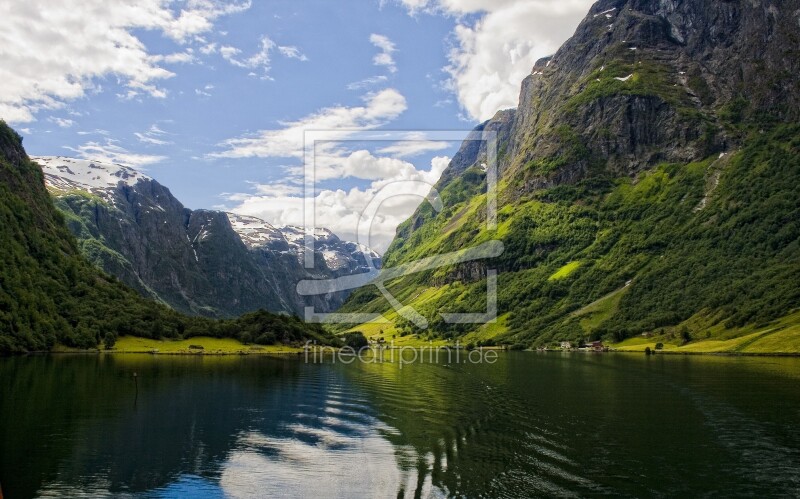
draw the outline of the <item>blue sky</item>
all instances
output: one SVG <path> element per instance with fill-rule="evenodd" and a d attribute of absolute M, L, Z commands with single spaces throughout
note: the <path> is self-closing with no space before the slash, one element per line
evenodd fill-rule
<path fill-rule="evenodd" d="M 592 3 L 586 0 L 369 0 L 331 1 L 113 0 L 12 1 L 0 7 L 0 115 L 23 134 L 26 147 L 31 155 L 65 155 L 120 162 L 140 168 L 168 187 L 189 208 L 219 208 L 259 216 L 274 224 L 302 224 L 302 133 L 303 129 L 420 131 L 429 130 L 468 130 L 500 109 L 515 106 L 520 82 L 537 58 L 551 53 L 570 35 Z M 351 143 L 344 141 L 324 147 L 319 171 L 317 225 L 328 226 L 347 239 L 355 237 L 355 223 L 365 203 L 387 183 L 409 181 L 434 183 L 459 145 L 456 141 Z M 398 223 L 410 215 L 425 193 L 420 191 L 389 203 L 374 223 L 372 246 L 384 251 Z"/>

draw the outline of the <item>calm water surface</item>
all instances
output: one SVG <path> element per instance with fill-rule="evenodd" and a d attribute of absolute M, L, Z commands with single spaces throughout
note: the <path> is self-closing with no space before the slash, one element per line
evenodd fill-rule
<path fill-rule="evenodd" d="M 306 365 L 301 358 L 236 357 L 60 356 L 0 359 L 0 483 L 7 498 L 48 497 L 363 497 L 700 496 L 797 497 L 800 491 L 800 359 L 690 357 L 519 353 L 502 354 L 494 365 L 399 363 Z M 132 377 L 138 373 L 138 396 Z"/>

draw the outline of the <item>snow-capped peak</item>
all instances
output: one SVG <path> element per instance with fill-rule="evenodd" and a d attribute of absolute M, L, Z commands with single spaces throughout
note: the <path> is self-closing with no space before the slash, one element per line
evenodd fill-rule
<path fill-rule="evenodd" d="M 77 159 L 59 156 L 47 157 L 31 157 L 31 159 L 41 166 L 48 186 L 62 191 L 77 190 L 82 190 L 95 193 L 99 190 L 107 190 L 116 188 L 120 182 L 132 186 L 142 180 L 150 180 L 150 178 L 133 168 L 122 165 L 82 159 Z"/>
<path fill-rule="evenodd" d="M 248 248 L 256 248 L 265 246 L 276 241 L 285 241 L 283 234 L 272 225 L 259 218 L 231 213 L 226 213 L 233 229 L 237 233 Z"/>
<path fill-rule="evenodd" d="M 292 225 L 279 226 L 278 229 L 291 239 L 304 238 L 306 234 L 306 229 L 303 227 Z M 336 236 L 333 232 L 325 228 L 315 228 L 313 231 L 313 235 L 315 239 L 329 239 Z"/>
<path fill-rule="evenodd" d="M 238 234 L 247 247 L 251 249 L 263 248 L 284 253 L 293 254 L 301 264 L 304 260 L 306 228 L 292 225 L 276 227 L 261 219 L 255 217 L 231 213 L 226 213 L 234 231 Z M 321 255 L 330 270 L 338 271 L 350 268 L 368 268 L 380 265 L 380 256 L 376 252 L 364 245 L 340 240 L 333 232 L 325 228 L 313 229 L 314 249 L 317 254 Z"/>

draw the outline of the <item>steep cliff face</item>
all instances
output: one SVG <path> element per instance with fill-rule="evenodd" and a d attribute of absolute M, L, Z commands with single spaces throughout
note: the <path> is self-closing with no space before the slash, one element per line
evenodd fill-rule
<path fill-rule="evenodd" d="M 367 257 L 380 267 L 380 257 L 370 250 L 340 240 L 330 232 L 320 229 L 316 248 L 316 267 L 308 272 L 302 265 L 303 230 L 294 227 L 276 228 L 258 219 L 214 211 L 186 209 L 164 186 L 131 168 L 83 160 L 58 157 L 34 158 L 43 168 L 47 185 L 54 197 L 56 205 L 66 216 L 70 229 L 77 237 L 83 253 L 95 264 L 139 291 L 184 313 L 217 317 L 230 317 L 261 309 L 302 315 L 306 306 L 314 306 L 316 311 L 328 312 L 338 307 L 346 298 L 346 294 L 302 298 L 294 290 L 301 279 L 334 277 L 364 271 Z"/>
<path fill-rule="evenodd" d="M 135 325 L 141 327 L 141 334 L 148 334 L 157 325 L 165 334 L 168 327 L 181 319 L 174 312 L 140 297 L 134 292 L 92 266 L 83 259 L 61 216 L 54 207 L 45 188 L 42 172 L 35 163 L 31 162 L 22 146 L 21 138 L 0 120 L 0 255 L 0 355 L 35 350 L 47 350 L 57 343 L 78 347 L 96 347 L 102 334 L 116 333 Z"/>
<path fill-rule="evenodd" d="M 602 0 L 595 4 L 574 35 L 554 56 L 539 60 L 522 84 L 519 106 L 511 121 L 505 111 L 484 126 L 501 129 L 500 136 L 509 138 L 500 165 L 507 179 L 516 178 L 508 195 L 522 195 L 529 191 L 584 179 L 593 167 L 628 176 L 663 162 L 684 162 L 730 149 L 742 138 L 726 126 L 730 118 L 787 121 L 798 120 L 800 105 L 800 80 L 794 76 L 800 71 L 800 39 L 798 33 L 800 3 L 762 1 Z"/>
<path fill-rule="evenodd" d="M 384 259 L 387 267 L 497 239 L 504 241 L 505 253 L 499 258 L 409 276 L 393 286 L 405 296 L 437 297 L 410 302 L 432 321 L 432 335 L 539 344 L 560 336 L 576 339 L 614 335 L 618 340 L 637 333 L 687 326 L 692 334 L 724 334 L 713 328 L 722 323 L 728 328 L 766 322 L 789 312 L 800 303 L 794 279 L 800 268 L 789 263 L 789 255 L 798 256 L 798 193 L 791 187 L 800 174 L 796 134 L 800 108 L 800 1 L 734 0 L 602 0 L 596 3 L 570 40 L 551 57 L 538 61 L 522 85 L 518 109 L 503 111 L 476 129 L 497 131 L 499 182 L 498 230 L 486 228 L 486 144 L 468 139 L 436 186 L 445 207 L 440 213 L 425 204 L 402 227 Z M 448 325 L 441 320 L 440 312 L 475 312 L 485 306 L 486 270 L 500 269 L 499 302 L 501 321 L 491 327 Z M 356 294 L 343 310 L 385 311 L 388 305 L 370 290 Z M 397 332 L 411 332 L 408 324 L 396 324 Z"/>

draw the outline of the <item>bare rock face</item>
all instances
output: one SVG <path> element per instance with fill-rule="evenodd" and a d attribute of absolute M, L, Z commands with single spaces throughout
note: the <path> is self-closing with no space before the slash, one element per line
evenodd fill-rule
<path fill-rule="evenodd" d="M 584 179 L 591 170 L 601 167 L 613 174 L 635 176 L 638 172 L 664 162 L 687 162 L 735 147 L 738 138 L 719 121 L 720 114 L 740 113 L 739 119 L 756 119 L 760 116 L 783 121 L 800 118 L 800 12 L 798 0 L 780 2 L 765 0 L 602 0 L 596 3 L 570 40 L 553 56 L 538 61 L 522 84 L 518 109 L 505 111 L 478 127 L 474 133 L 493 128 L 501 139 L 500 173 L 512 181 L 513 188 L 504 194 L 508 200 L 537 190 Z M 442 187 L 480 160 L 484 150 L 475 142 L 467 141 L 443 176 Z"/>
<path fill-rule="evenodd" d="M 303 267 L 304 230 L 296 227 L 274 227 L 260 219 L 215 211 L 186 209 L 166 188 L 154 180 L 128 167 L 61 157 L 33 158 L 42 166 L 47 186 L 86 256 L 99 267 L 145 295 L 160 301 L 183 313 L 216 317 L 230 317 L 261 309 L 303 315 L 305 306 L 313 306 L 318 313 L 332 312 L 347 298 L 347 292 L 309 298 L 296 294 L 296 284 L 303 279 L 323 279 L 364 272 L 380 267 L 381 257 L 368 248 L 344 241 L 325 229 L 316 229 L 315 266 L 311 270 Z"/>

